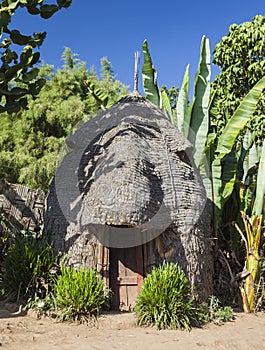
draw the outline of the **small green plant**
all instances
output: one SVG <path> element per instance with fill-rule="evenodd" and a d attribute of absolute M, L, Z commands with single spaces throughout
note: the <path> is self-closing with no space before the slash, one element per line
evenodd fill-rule
<path fill-rule="evenodd" d="M 30 309 L 35 311 L 36 312 L 36 316 L 39 317 L 44 316 L 42 315 L 50 316 L 55 314 L 55 304 L 54 300 L 53 293 L 51 290 L 44 298 L 40 297 L 36 294 L 28 299 L 27 303 L 26 304 L 25 309 L 28 310 Z"/>
<path fill-rule="evenodd" d="M 73 268 L 66 267 L 62 267 L 60 276 L 59 276 L 54 288 L 54 295 L 55 307 L 59 313 L 59 317 L 64 321 L 71 321 L 88 322 L 90 319 L 98 316 L 104 304 L 106 304 L 108 300 L 108 293 L 105 291 L 104 284 L 99 275 L 95 270 L 91 269 L 88 270 L 84 268 L 77 270 Z"/>
<path fill-rule="evenodd" d="M 199 324 L 202 319 L 201 310 L 197 305 L 195 301 L 191 296 L 191 286 L 184 273 L 177 264 L 169 263 L 164 263 L 162 266 L 153 268 L 151 274 L 147 275 L 143 283 L 141 291 L 136 300 L 135 312 L 138 318 L 139 325 L 155 325 L 157 329 L 183 329 L 190 330 L 192 324 Z"/>
<path fill-rule="evenodd" d="M 234 319 L 234 316 L 232 308 L 230 306 L 226 306 L 217 310 L 215 315 L 218 320 L 222 322 L 226 322 L 230 321 Z"/>
<path fill-rule="evenodd" d="M 1 265 L 0 280 L 0 288 L 2 291 L 2 297 L 7 300 L 16 302 L 20 300 L 26 301 L 29 298 L 36 292 L 36 284 L 40 279 L 49 280 L 49 272 L 54 263 L 55 259 L 52 249 L 47 242 L 45 238 L 36 238 L 32 232 L 22 232 L 14 236 L 9 237 L 8 247 L 5 252 Z"/>
<path fill-rule="evenodd" d="M 230 321 L 234 319 L 234 315 L 233 310 L 230 306 L 226 306 L 222 307 L 221 306 L 220 300 L 215 296 L 214 295 L 210 297 L 209 302 L 209 312 L 208 321 L 226 322 Z"/>
<path fill-rule="evenodd" d="M 55 264 L 46 276 L 46 278 L 42 277 L 35 278 L 32 287 L 32 291 L 31 295 L 28 299 L 26 304 L 25 309 L 31 309 L 36 312 L 38 317 L 45 315 L 49 316 L 53 314 L 55 309 L 54 292 L 54 287 L 57 281 L 58 275 L 60 272 L 59 266 Z"/>

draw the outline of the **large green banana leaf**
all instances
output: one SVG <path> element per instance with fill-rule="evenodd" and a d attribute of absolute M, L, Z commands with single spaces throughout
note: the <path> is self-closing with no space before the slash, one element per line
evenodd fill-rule
<path fill-rule="evenodd" d="M 189 98 L 189 83 L 190 69 L 190 65 L 188 64 L 185 71 L 181 87 L 179 93 L 176 105 L 176 114 L 173 114 L 173 124 L 178 127 L 179 131 L 187 138 L 189 129 L 190 121 L 191 114 L 188 108 Z"/>
<path fill-rule="evenodd" d="M 197 166 L 201 163 L 201 160 L 204 155 L 204 150 L 206 143 L 208 133 L 209 125 L 209 110 L 210 88 L 210 77 L 211 73 L 210 58 L 210 50 L 209 39 L 203 36 L 201 41 L 200 58 L 198 69 L 195 77 L 194 86 L 194 97 L 191 106 L 191 114 L 189 135 L 188 137 L 194 147 L 194 159 Z"/>
<path fill-rule="evenodd" d="M 210 164 L 211 172 L 211 197 L 212 211 L 211 213 L 212 217 L 213 229 L 216 234 L 218 230 L 220 221 L 221 221 L 222 198 L 221 193 L 221 189 L 223 184 L 222 181 L 222 168 L 221 161 L 219 158 L 215 158 L 211 165 Z"/>
<path fill-rule="evenodd" d="M 223 205 L 225 202 L 230 196 L 234 188 L 236 177 L 237 164 L 238 164 L 237 156 L 235 151 L 234 149 L 229 153 L 221 160 L 222 176 L 222 187 L 220 193 L 221 197 L 220 200 Z"/>
<path fill-rule="evenodd" d="M 226 154 L 230 152 L 232 148 L 236 138 L 241 130 L 243 129 L 246 124 L 251 118 L 256 107 L 256 105 L 260 95 L 265 87 L 265 77 L 262 77 L 256 84 L 249 92 L 242 101 L 229 121 L 223 131 L 219 139 L 216 152 L 219 154 L 219 157 L 223 158 Z"/>
<path fill-rule="evenodd" d="M 214 195 L 215 205 L 221 210 L 223 205 L 232 193 L 234 188 L 236 171 L 238 166 L 238 161 L 235 157 L 235 153 L 232 158 L 232 151 L 234 147 L 234 143 L 236 138 L 247 122 L 252 116 L 260 95 L 265 87 L 265 76 L 255 85 L 242 101 L 241 103 L 229 121 L 219 139 L 216 150 L 214 154 L 215 159 L 211 166 L 212 174 L 212 187 L 214 190 L 213 197 Z M 215 218 L 216 227 L 218 227 L 219 218 Z M 217 167 L 219 163 L 220 169 Z M 220 175 L 220 170 L 221 168 L 221 178 Z"/>
<path fill-rule="evenodd" d="M 165 110 L 166 114 L 172 123 L 173 123 L 173 114 L 172 112 L 169 98 L 165 90 L 163 90 L 162 92 L 161 90 L 162 107 Z"/>
<path fill-rule="evenodd" d="M 143 87 L 145 95 L 146 98 L 150 101 L 156 105 L 160 107 L 160 97 L 159 90 L 157 85 L 156 76 L 157 76 L 156 71 L 153 66 L 151 57 L 149 52 L 147 40 L 145 40 L 142 46 L 142 48 L 144 55 L 144 63 L 142 69 L 142 75 Z"/>
<path fill-rule="evenodd" d="M 255 139 L 255 133 L 251 133 L 249 131 L 245 133 L 243 140 L 242 146 L 239 153 L 237 169 L 237 178 L 241 181 L 245 182 L 247 178 L 249 170 L 255 166 L 258 162 L 259 161 L 258 156 L 256 145 L 254 141 Z"/>
<path fill-rule="evenodd" d="M 263 213 L 264 200 L 265 192 L 265 141 L 264 139 L 263 143 L 261 155 L 259 163 L 258 175 L 257 177 L 256 192 L 256 196 L 253 209 L 253 215 L 259 215 Z"/>

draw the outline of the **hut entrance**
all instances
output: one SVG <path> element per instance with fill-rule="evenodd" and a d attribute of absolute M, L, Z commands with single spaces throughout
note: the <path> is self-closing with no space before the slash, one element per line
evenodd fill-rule
<path fill-rule="evenodd" d="M 110 248 L 110 287 L 113 293 L 112 298 L 111 305 L 111 309 L 115 310 L 126 311 L 131 311 L 135 305 L 135 300 L 140 291 L 141 286 L 143 281 L 143 255 L 142 246 L 136 246 L 138 247 L 124 248 Z"/>

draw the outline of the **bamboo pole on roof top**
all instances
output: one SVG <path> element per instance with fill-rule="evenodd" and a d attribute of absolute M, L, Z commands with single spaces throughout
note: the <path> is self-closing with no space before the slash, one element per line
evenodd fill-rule
<path fill-rule="evenodd" d="M 140 61 L 140 52 L 138 51 L 136 51 L 134 57 L 135 57 L 134 64 L 134 92 L 135 92 L 139 93 L 138 88 L 139 73 Z"/>

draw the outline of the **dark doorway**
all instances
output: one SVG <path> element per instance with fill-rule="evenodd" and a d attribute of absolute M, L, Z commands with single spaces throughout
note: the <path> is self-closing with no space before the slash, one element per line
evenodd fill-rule
<path fill-rule="evenodd" d="M 136 298 L 140 291 L 141 286 L 143 281 L 143 253 L 142 246 L 136 246 L 138 247 L 126 248 L 110 248 L 110 286 L 112 293 L 111 310 L 132 311 L 135 305 Z"/>

